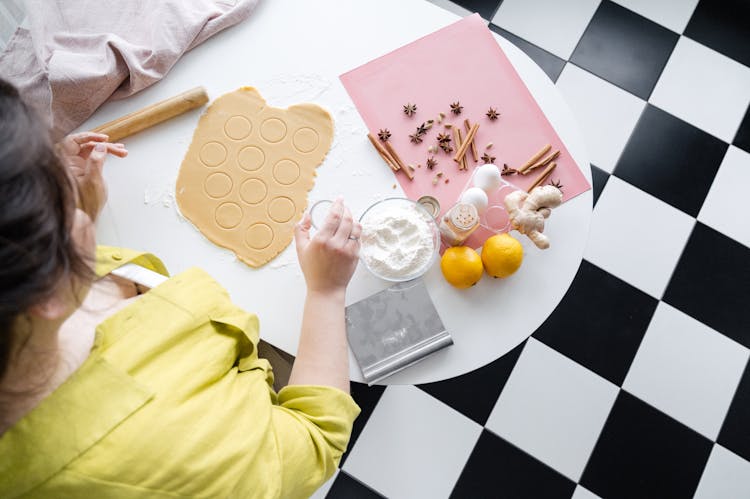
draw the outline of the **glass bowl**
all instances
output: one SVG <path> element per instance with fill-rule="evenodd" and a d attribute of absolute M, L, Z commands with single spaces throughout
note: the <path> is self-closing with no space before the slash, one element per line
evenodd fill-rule
<path fill-rule="evenodd" d="M 412 280 L 424 275 L 436 260 L 440 247 L 440 235 L 439 228 L 435 220 L 425 208 L 416 202 L 406 198 L 393 197 L 381 200 L 373 204 L 364 211 L 359 220 L 363 227 L 363 233 L 361 239 L 360 259 L 371 274 L 381 279 L 392 282 L 402 282 Z M 379 247 L 381 255 L 388 255 L 383 246 L 377 242 L 383 242 L 382 238 L 378 241 L 373 231 L 372 220 L 389 210 L 403 210 L 407 213 L 411 212 L 416 214 L 418 223 L 424 222 L 429 228 L 431 243 L 428 249 L 431 253 L 422 257 L 423 263 L 415 268 L 407 268 L 402 271 L 380 270 L 369 263 Z M 410 253 L 405 251 L 404 255 L 416 257 L 419 247 Z M 396 257 L 395 249 L 391 256 Z M 387 231 L 387 235 L 391 236 L 391 231 Z M 395 231 L 402 230 L 397 227 Z M 400 240 L 396 236 L 396 241 Z M 422 247 L 423 252 L 426 247 Z"/>

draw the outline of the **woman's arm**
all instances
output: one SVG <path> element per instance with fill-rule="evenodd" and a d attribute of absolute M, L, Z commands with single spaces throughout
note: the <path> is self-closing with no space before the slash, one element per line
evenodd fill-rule
<path fill-rule="evenodd" d="M 310 237 L 311 220 L 308 212 L 296 228 L 295 236 L 298 255 L 307 285 L 307 291 L 298 350 L 289 381 L 289 385 L 323 385 L 335 387 L 349 393 L 348 347 L 345 328 L 344 309 L 346 288 L 356 267 L 359 250 L 360 225 L 353 221 L 351 214 L 339 197 L 334 203 L 323 226 L 314 236 Z"/>

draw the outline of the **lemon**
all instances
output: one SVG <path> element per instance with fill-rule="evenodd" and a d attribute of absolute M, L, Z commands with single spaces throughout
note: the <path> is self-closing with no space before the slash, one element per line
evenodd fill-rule
<path fill-rule="evenodd" d="M 446 281 L 455 287 L 462 289 L 470 287 L 477 283 L 481 278 L 483 271 L 482 261 L 478 253 L 472 248 L 465 246 L 447 248 L 441 259 L 441 270 Z"/>
<path fill-rule="evenodd" d="M 521 265 L 523 260 L 523 248 L 519 241 L 508 234 L 499 234 L 490 237 L 485 242 L 482 248 L 481 259 L 485 269 L 489 275 L 498 278 L 503 278 L 511 275 L 516 272 Z"/>

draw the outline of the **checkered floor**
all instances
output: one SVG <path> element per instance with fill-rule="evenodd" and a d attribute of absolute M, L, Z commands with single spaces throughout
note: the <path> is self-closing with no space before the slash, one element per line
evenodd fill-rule
<path fill-rule="evenodd" d="M 750 316 L 741 311 L 750 304 L 750 224 L 745 203 L 750 185 L 750 4 L 745 0 L 616 0 L 518 0 L 432 1 L 462 15 L 477 11 L 490 22 L 489 27 L 514 42 L 544 69 L 572 108 L 587 141 L 593 173 L 596 204 L 585 258 L 571 288 L 557 309 L 528 341 L 488 366 L 452 380 L 420 386 L 369 387 L 354 383 L 353 395 L 363 409 L 340 471 L 315 497 L 343 498 L 538 497 L 651 497 L 750 498 Z"/>

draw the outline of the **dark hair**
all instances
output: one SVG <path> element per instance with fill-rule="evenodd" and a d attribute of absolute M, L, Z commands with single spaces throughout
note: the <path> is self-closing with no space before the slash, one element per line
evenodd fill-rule
<path fill-rule="evenodd" d="M 0 202 L 3 206 L 0 210 L 0 380 L 7 370 L 12 342 L 12 327 L 16 318 L 30 307 L 50 296 L 63 278 L 67 276 L 91 277 L 92 271 L 90 265 L 80 253 L 70 235 L 76 204 L 75 188 L 52 144 L 48 127 L 22 99 L 14 86 L 0 78 Z"/>

